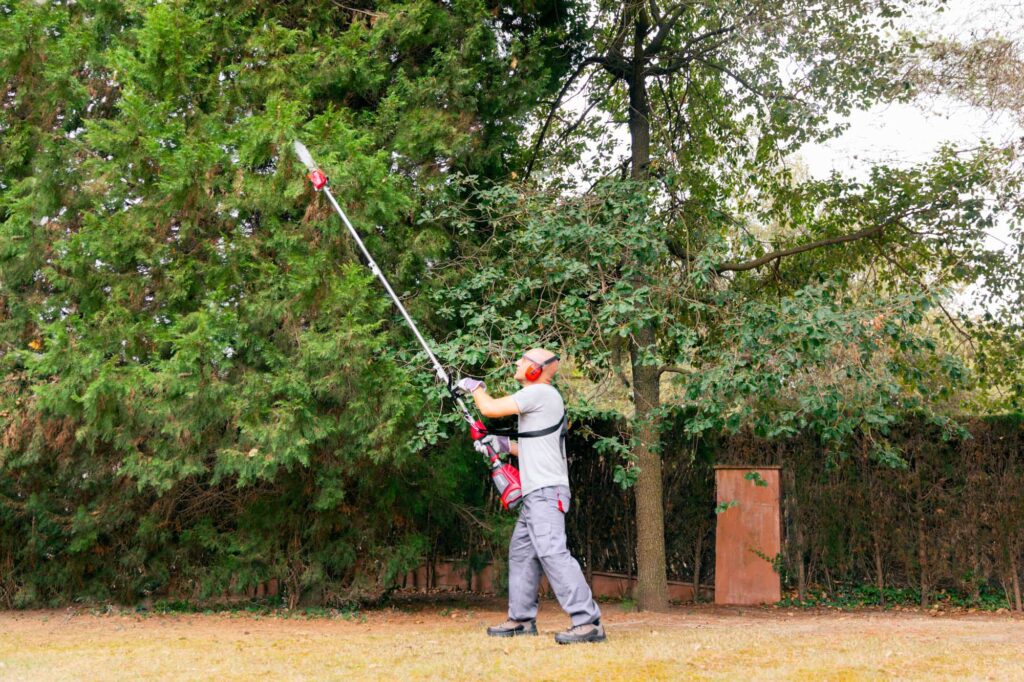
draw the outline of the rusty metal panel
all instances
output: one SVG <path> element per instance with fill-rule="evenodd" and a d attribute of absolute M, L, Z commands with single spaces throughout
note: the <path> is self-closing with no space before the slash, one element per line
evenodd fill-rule
<path fill-rule="evenodd" d="M 781 550 L 780 483 L 780 467 L 753 467 L 715 466 L 717 498 L 718 505 L 732 505 L 717 515 L 715 582 L 715 604 L 749 605 L 778 602 L 781 598 L 781 578 L 772 563 Z"/>

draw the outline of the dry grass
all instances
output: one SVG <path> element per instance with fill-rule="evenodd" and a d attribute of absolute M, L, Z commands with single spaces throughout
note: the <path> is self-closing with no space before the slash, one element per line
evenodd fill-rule
<path fill-rule="evenodd" d="M 856 613 L 811 613 L 769 609 L 682 607 L 664 615 L 625 613 L 612 604 L 604 607 L 609 639 L 605 644 L 559 647 L 551 639 L 567 620 L 554 603 L 545 603 L 538 621 L 542 636 L 501 641 L 485 637 L 481 629 L 504 618 L 499 601 L 456 609 L 433 607 L 370 612 L 357 619 L 289 619 L 248 615 L 92 616 L 60 611 L 0 614 L 0 680 L 99 679 L 340 679 L 565 680 L 794 679 L 799 680 L 956 679 L 1024 679 L 1024 620 L 1003 615 L 930 616 L 926 614 Z"/>

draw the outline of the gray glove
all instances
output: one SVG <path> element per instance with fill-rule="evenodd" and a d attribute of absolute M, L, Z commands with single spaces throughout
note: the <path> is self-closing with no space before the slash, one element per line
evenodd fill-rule
<path fill-rule="evenodd" d="M 487 449 L 489 445 L 491 450 L 500 456 L 509 454 L 511 451 L 511 443 L 509 438 L 505 436 L 488 435 L 474 442 L 474 449 L 481 454 L 487 456 L 490 454 Z"/>
<path fill-rule="evenodd" d="M 457 392 L 464 395 L 470 395 L 479 388 L 486 388 L 486 387 L 483 381 L 469 377 L 464 377 L 459 379 L 455 386 L 456 393 Z"/>

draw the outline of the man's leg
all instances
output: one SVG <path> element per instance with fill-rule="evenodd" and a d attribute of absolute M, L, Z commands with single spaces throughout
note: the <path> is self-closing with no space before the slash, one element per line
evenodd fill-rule
<path fill-rule="evenodd" d="M 563 487 L 550 487 L 534 492 L 539 495 L 538 503 L 533 506 L 528 524 L 540 563 L 562 608 L 570 615 L 574 628 L 594 624 L 593 630 L 600 632 L 594 639 L 604 639 L 604 633 L 600 623 L 601 612 L 592 595 L 578 562 L 572 557 L 567 548 L 564 513 L 568 510 L 570 497 L 568 489 Z"/>
<path fill-rule="evenodd" d="M 508 583 L 509 601 L 508 620 L 500 625 L 488 628 L 487 634 L 491 636 L 506 637 L 537 634 L 535 622 L 538 609 L 538 591 L 541 572 L 541 566 L 529 534 L 527 525 L 528 513 L 526 499 L 523 504 L 513 532 L 509 547 L 509 570 Z"/>
<path fill-rule="evenodd" d="M 509 573 L 508 578 L 509 606 L 508 615 L 510 619 L 518 621 L 535 620 L 538 609 L 538 592 L 542 567 L 530 536 L 528 526 L 529 510 L 525 500 L 511 538 L 509 548 Z"/>

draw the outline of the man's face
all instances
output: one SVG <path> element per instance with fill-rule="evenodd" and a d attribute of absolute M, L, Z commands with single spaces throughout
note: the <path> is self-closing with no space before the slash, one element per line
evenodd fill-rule
<path fill-rule="evenodd" d="M 524 354 L 517 359 L 515 363 L 515 372 L 514 379 L 518 382 L 522 383 L 526 381 L 526 371 L 534 362 L 528 358 L 528 355 Z"/>
<path fill-rule="evenodd" d="M 514 378 L 516 381 L 521 383 L 525 381 L 525 371 L 528 366 L 528 362 L 524 356 L 520 356 L 514 363 Z"/>

